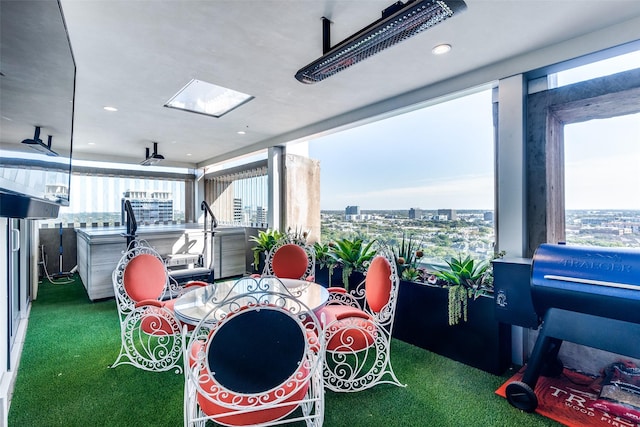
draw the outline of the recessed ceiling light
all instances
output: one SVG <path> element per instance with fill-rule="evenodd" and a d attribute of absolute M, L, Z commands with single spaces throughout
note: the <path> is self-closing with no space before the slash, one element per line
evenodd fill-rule
<path fill-rule="evenodd" d="M 115 112 L 119 110 L 115 107 L 109 106 L 104 106 L 103 109 L 110 112 Z"/>
<path fill-rule="evenodd" d="M 188 156 L 192 156 L 192 154 L 190 153 L 185 154 Z"/>
<path fill-rule="evenodd" d="M 432 49 L 432 53 L 435 55 L 441 55 L 449 52 L 452 48 L 452 46 L 448 44 L 441 44 L 436 46 Z"/>
<path fill-rule="evenodd" d="M 88 145 L 95 145 L 95 143 L 93 142 L 88 142 Z"/>
<path fill-rule="evenodd" d="M 196 113 L 212 116 L 218 118 L 247 102 L 253 99 L 253 96 L 213 84 L 193 79 L 166 103 L 164 107 L 174 108 Z"/>
<path fill-rule="evenodd" d="M 245 135 L 246 133 L 247 132 L 240 130 L 242 131 L 238 131 L 237 134 L 241 135 Z"/>

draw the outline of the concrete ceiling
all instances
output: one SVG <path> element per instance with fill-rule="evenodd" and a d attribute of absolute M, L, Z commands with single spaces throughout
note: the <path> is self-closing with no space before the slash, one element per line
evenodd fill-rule
<path fill-rule="evenodd" d="M 333 45 L 379 18 L 381 11 L 390 5 L 390 0 L 340 1 L 334 0 L 98 1 L 61 0 L 77 68 L 73 150 L 74 158 L 112 160 L 138 164 L 144 157 L 145 149 L 155 141 L 167 165 L 202 165 L 271 146 L 307 138 L 373 115 L 384 114 L 448 91 L 447 82 L 473 75 L 467 84 L 478 84 L 591 51 L 640 38 L 640 1 L 630 0 L 467 0 L 467 11 L 317 84 L 305 85 L 293 78 L 297 70 L 322 54 L 321 16 L 330 17 Z M 255 96 L 253 100 L 218 119 L 163 107 L 165 103 L 191 79 L 203 80 Z M 430 50 L 439 43 L 450 43 L 454 48 L 448 55 L 434 56 Z M 106 112 L 103 106 L 116 106 L 118 112 Z M 22 138 L 33 135 L 32 126 Z"/>

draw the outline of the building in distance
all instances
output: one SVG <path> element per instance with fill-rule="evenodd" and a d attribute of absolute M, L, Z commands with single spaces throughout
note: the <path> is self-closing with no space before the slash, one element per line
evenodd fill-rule
<path fill-rule="evenodd" d="M 422 209 L 418 208 L 410 208 L 409 213 L 409 219 L 420 219 L 423 217 L 423 213 Z"/>
<path fill-rule="evenodd" d="M 446 220 L 444 219 L 445 215 L 447 219 L 452 221 L 457 220 L 457 213 L 455 209 L 438 209 L 437 215 L 440 220 Z"/>
<path fill-rule="evenodd" d="M 356 205 L 357 206 L 347 206 L 345 209 L 345 215 L 360 215 L 360 207 Z"/>
<path fill-rule="evenodd" d="M 347 206 L 345 209 L 345 221 L 363 221 L 372 219 L 373 216 L 370 214 L 361 214 L 360 207 L 358 206 Z"/>

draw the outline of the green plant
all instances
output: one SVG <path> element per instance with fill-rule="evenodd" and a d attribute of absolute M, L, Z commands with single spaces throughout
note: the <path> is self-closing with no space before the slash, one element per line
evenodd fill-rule
<path fill-rule="evenodd" d="M 254 256 L 254 268 L 257 272 L 260 259 L 260 253 L 268 253 L 270 250 L 277 242 L 279 240 L 285 236 L 285 234 L 277 230 L 268 229 L 264 231 L 262 230 L 258 231 L 258 236 L 250 236 L 249 240 L 255 243 L 255 245 L 252 249 Z"/>
<path fill-rule="evenodd" d="M 336 261 L 330 254 L 330 248 L 329 244 L 323 244 L 316 241 L 313 245 L 315 256 L 316 262 L 321 269 L 328 268 L 328 286 L 331 286 L 332 277 L 334 269 L 336 265 Z"/>
<path fill-rule="evenodd" d="M 413 267 L 409 267 L 402 270 L 401 276 L 403 280 L 412 281 L 417 282 L 415 281 L 420 281 L 420 280 L 422 276 L 420 272 L 417 268 Z"/>
<path fill-rule="evenodd" d="M 335 265 L 335 259 L 329 255 L 329 251 L 330 253 L 330 248 L 328 244 L 323 244 L 319 242 L 315 242 L 313 245 L 315 255 L 315 259 L 318 264 L 320 268 L 330 268 Z"/>
<path fill-rule="evenodd" d="M 364 271 L 369 263 L 376 254 L 376 250 L 371 248 L 375 240 L 365 244 L 362 239 L 356 238 L 352 240 L 345 238 L 329 244 L 329 254 L 335 261 L 341 265 L 343 269 L 342 273 L 342 277 L 345 288 L 348 290 L 348 281 L 349 277 L 353 271 Z"/>
<path fill-rule="evenodd" d="M 402 239 L 399 246 L 392 246 L 391 250 L 397 267 L 397 271 L 404 280 L 415 281 L 421 276 L 417 268 L 417 261 L 423 257 L 422 242 L 417 243 L 413 240 L 413 236 L 406 237 L 405 233 L 403 231 Z"/>
<path fill-rule="evenodd" d="M 461 318 L 462 319 L 467 322 L 468 304 L 468 289 L 462 285 L 450 285 L 448 288 L 448 319 L 449 325 L 455 325 L 459 323 Z"/>
<path fill-rule="evenodd" d="M 435 276 L 449 283 L 448 290 L 448 302 L 449 324 L 454 325 L 459 323 L 461 319 L 467 322 L 467 300 L 472 297 L 476 300 L 481 294 L 491 291 L 490 287 L 485 286 L 485 282 L 491 263 L 484 261 L 477 262 L 468 255 L 463 259 L 461 254 L 457 257 L 452 257 L 447 263 L 449 270 L 440 270 L 435 273 Z"/>
<path fill-rule="evenodd" d="M 477 262 L 468 255 L 463 259 L 461 255 L 458 257 L 452 257 L 447 263 L 449 270 L 441 270 L 436 273 L 436 275 L 450 283 L 457 285 L 462 285 L 470 289 L 479 289 L 482 284 L 483 278 L 489 266 L 489 262 L 483 261 Z"/>

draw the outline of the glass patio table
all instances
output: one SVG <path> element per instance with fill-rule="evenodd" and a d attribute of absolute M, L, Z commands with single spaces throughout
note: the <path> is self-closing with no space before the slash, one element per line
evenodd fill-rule
<path fill-rule="evenodd" d="M 214 307 L 217 303 L 225 299 L 239 297 L 250 289 L 255 293 L 264 292 L 256 288 L 256 279 L 241 278 L 216 283 L 194 289 L 177 298 L 174 307 L 174 312 L 179 321 L 192 325 L 197 325 Z M 274 283 L 281 282 L 283 286 L 280 292 L 289 292 L 300 302 L 316 313 L 326 304 L 329 298 L 329 291 L 321 285 L 316 283 L 302 280 L 271 278 L 264 278 L 259 280 L 273 280 Z M 234 304 L 242 304 L 242 298 L 234 300 Z M 255 298 L 247 298 L 247 301 L 255 302 Z"/>

